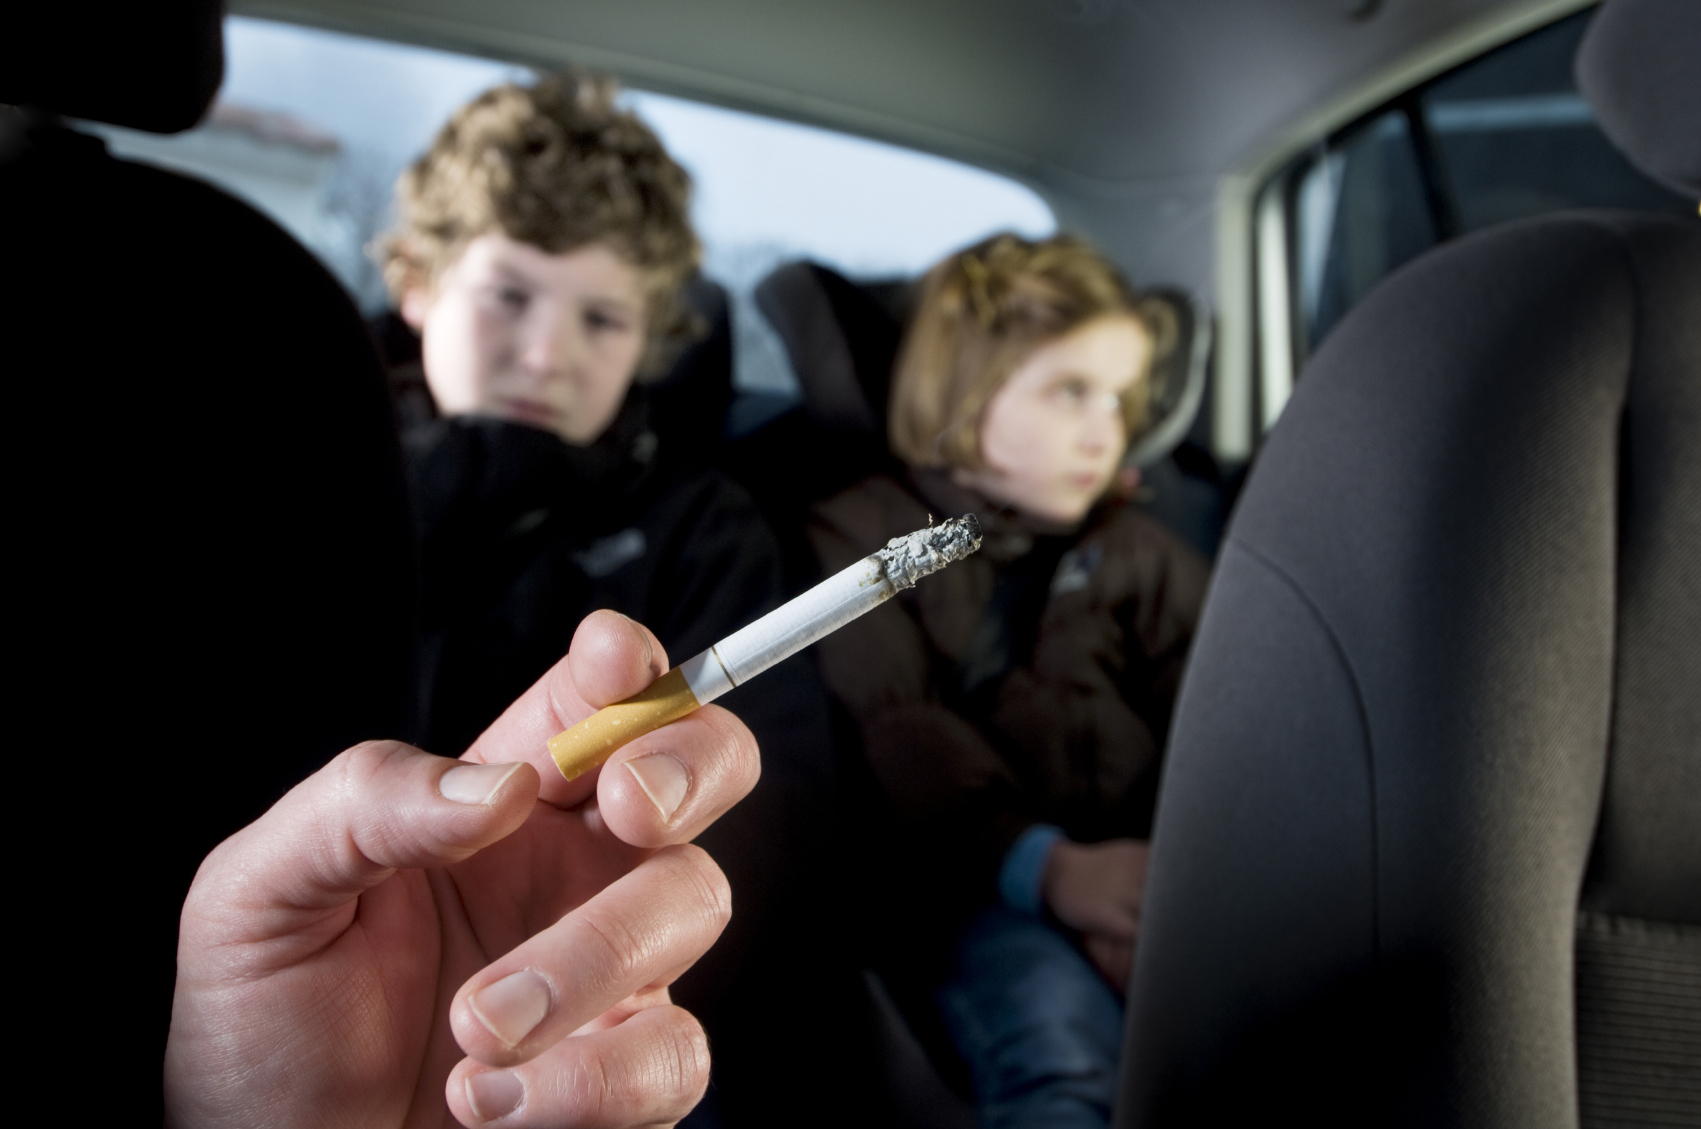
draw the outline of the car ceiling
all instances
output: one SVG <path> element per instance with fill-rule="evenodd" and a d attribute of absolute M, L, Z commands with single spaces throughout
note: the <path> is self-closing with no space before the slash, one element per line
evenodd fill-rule
<path fill-rule="evenodd" d="M 1064 225 L 1098 238 L 1142 280 L 1179 283 L 1207 296 L 1212 291 L 1214 211 L 1220 178 L 1244 167 L 1297 122 L 1450 34 L 1527 10 L 1578 6 L 1544 0 L 839 0 L 234 0 L 232 11 L 548 66 L 572 62 L 611 69 L 633 85 L 848 131 L 949 156 L 1016 176 L 1046 196 Z"/>

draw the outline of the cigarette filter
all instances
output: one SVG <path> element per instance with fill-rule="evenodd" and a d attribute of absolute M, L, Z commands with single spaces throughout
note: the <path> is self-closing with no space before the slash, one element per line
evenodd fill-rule
<path fill-rule="evenodd" d="M 845 569 L 664 674 L 641 693 L 603 709 L 549 740 L 548 745 L 557 767 L 569 781 L 603 763 L 617 748 L 640 736 L 686 716 L 913 585 L 921 578 L 975 552 L 981 545 L 980 525 L 972 514 L 892 539 L 884 548 Z"/>

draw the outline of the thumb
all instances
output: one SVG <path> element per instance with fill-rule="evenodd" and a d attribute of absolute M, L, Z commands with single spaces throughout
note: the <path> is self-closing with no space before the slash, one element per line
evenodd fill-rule
<path fill-rule="evenodd" d="M 533 810 L 539 783 L 536 771 L 523 762 L 483 765 L 436 757 L 398 742 L 369 742 L 346 751 L 288 793 L 257 821 L 224 842 L 202 864 L 185 905 L 183 929 L 205 944 L 251 943 L 289 934 L 356 898 L 398 869 L 440 866 L 457 862 L 516 830 Z"/>

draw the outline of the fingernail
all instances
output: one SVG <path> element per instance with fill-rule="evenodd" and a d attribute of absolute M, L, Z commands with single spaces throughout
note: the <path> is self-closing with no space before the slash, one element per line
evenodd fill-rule
<path fill-rule="evenodd" d="M 661 752 L 636 758 L 625 762 L 627 768 L 659 811 L 664 821 L 669 821 L 684 799 L 690 787 L 690 776 L 684 765 L 675 757 Z"/>
<path fill-rule="evenodd" d="M 551 1005 L 551 994 L 547 983 L 538 973 L 523 969 L 475 992 L 469 1001 L 471 1009 L 480 1022 L 499 1040 L 511 1048 L 521 1043 L 547 1014 Z"/>
<path fill-rule="evenodd" d="M 442 796 L 451 801 L 464 804 L 475 805 L 486 803 L 505 781 L 518 767 L 518 763 L 500 764 L 468 764 L 452 768 L 440 778 L 439 789 Z"/>
<path fill-rule="evenodd" d="M 482 1121 L 491 1121 L 507 1115 L 517 1108 L 523 1096 L 523 1084 L 516 1074 L 506 1071 L 493 1071 L 468 1075 L 465 1081 L 465 1090 L 468 1102 L 476 1116 Z"/>

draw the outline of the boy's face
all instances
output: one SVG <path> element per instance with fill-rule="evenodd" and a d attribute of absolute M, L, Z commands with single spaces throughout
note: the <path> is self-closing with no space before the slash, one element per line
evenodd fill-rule
<path fill-rule="evenodd" d="M 1128 441 L 1119 398 L 1131 388 L 1144 367 L 1150 344 L 1144 329 L 1130 317 L 1099 318 L 1037 348 L 1015 370 L 988 404 L 979 435 L 984 470 L 955 472 L 958 480 L 1000 503 L 1037 518 L 1067 524 L 1079 521 L 1110 484 Z"/>
<path fill-rule="evenodd" d="M 425 376 L 443 415 L 484 414 L 553 431 L 571 444 L 586 445 L 597 439 L 614 420 L 634 376 L 646 344 L 646 296 L 640 271 L 604 244 L 591 244 L 556 255 L 496 232 L 475 238 L 430 289 L 409 289 L 402 301 L 402 316 L 422 334 Z"/>

